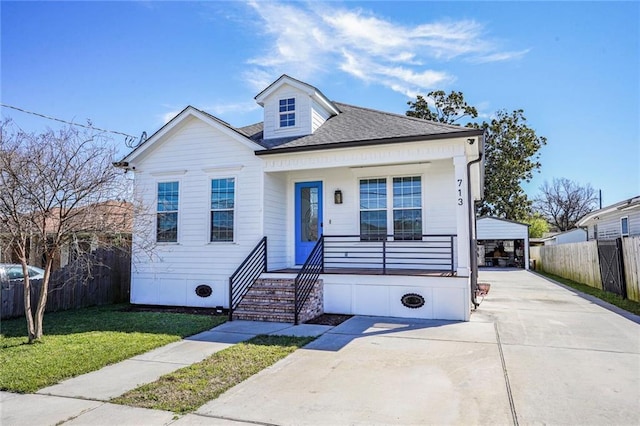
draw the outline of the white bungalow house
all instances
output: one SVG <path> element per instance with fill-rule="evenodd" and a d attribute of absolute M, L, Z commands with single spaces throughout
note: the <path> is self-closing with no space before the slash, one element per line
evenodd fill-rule
<path fill-rule="evenodd" d="M 475 261 L 472 257 L 474 230 L 473 202 L 481 198 L 483 186 L 483 132 L 334 102 L 314 87 L 284 74 L 254 98 L 264 110 L 264 122 L 237 128 L 190 105 L 116 165 L 135 173 L 135 187 L 150 212 L 151 221 L 138 217 L 134 231 L 131 303 L 230 308 L 232 318 L 302 321 L 321 312 L 457 320 L 468 320 L 472 309 Z M 155 245 L 151 256 L 139 247 Z"/>

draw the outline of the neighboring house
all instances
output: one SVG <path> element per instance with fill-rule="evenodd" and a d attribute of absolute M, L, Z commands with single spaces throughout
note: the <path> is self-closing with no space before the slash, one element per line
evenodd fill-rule
<path fill-rule="evenodd" d="M 579 228 L 575 228 L 570 230 L 562 232 L 555 233 L 551 233 L 541 238 L 532 238 L 530 241 L 532 246 L 537 245 L 554 245 L 571 243 L 575 243 L 587 241 L 587 232 L 583 229 Z"/>
<path fill-rule="evenodd" d="M 141 194 L 154 219 L 135 223 L 131 302 L 137 304 L 231 307 L 237 314 L 239 301 L 265 266 L 259 283 L 272 279 L 272 285 L 292 285 L 297 276 L 298 289 L 310 283 L 320 306 L 316 312 L 468 320 L 473 302 L 471 244 L 474 232 L 473 201 L 481 198 L 483 186 L 483 132 L 334 102 L 313 86 L 283 75 L 255 97 L 264 112 L 264 122 L 237 128 L 190 105 L 116 165 L 135 173 L 136 193 Z M 276 296 L 256 292 L 250 297 L 264 309 L 274 308 Z M 245 267 L 239 275 L 252 277 L 230 290 L 230 277 L 242 263 Z M 156 243 L 152 256 L 138 254 L 136 242 Z M 300 289 L 295 298 L 301 306 L 308 296 Z M 268 319 L 262 316 L 234 314 L 234 318 Z"/>
<path fill-rule="evenodd" d="M 529 269 L 529 237 L 528 235 L 529 225 L 514 221 L 501 218 L 484 216 L 477 219 L 478 260 L 478 264 L 482 266 L 515 267 Z"/>
<path fill-rule="evenodd" d="M 607 240 L 630 236 L 636 236 L 640 235 L 640 196 L 636 196 L 631 198 L 589 213 L 577 222 L 577 226 L 587 230 L 588 240 Z"/>
<path fill-rule="evenodd" d="M 57 269 L 65 266 L 76 258 L 89 253 L 102 244 L 112 242 L 116 239 L 130 246 L 133 218 L 133 205 L 128 202 L 112 200 L 74 209 L 74 211 L 88 210 L 89 214 L 83 213 L 77 215 L 75 220 L 70 220 L 65 224 L 71 232 L 66 232 L 72 237 L 61 246 L 54 257 L 52 269 Z M 39 267 L 44 266 L 46 261 L 42 253 L 43 243 L 38 237 L 34 236 L 27 241 L 28 249 L 28 264 Z M 0 262 L 11 263 L 19 263 L 16 251 L 7 233 L 0 232 Z M 59 211 L 56 207 L 45 221 L 45 228 L 50 236 L 57 228 L 60 222 L 56 219 L 59 215 Z"/>

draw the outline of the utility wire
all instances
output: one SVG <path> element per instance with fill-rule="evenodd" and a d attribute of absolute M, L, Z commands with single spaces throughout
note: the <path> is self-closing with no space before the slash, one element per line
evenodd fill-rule
<path fill-rule="evenodd" d="M 8 108 L 47 119 L 56 121 L 75 126 L 79 126 L 85 128 L 113 134 L 121 135 L 126 137 L 125 144 L 130 147 L 133 145 L 133 141 L 139 138 L 138 137 L 128 134 L 122 132 L 99 128 L 91 125 L 85 125 L 78 123 L 68 121 L 43 114 L 31 111 L 26 110 L 15 106 L 0 103 L 0 106 Z M 143 132 L 143 136 L 140 137 L 140 143 L 144 142 L 144 139 L 146 139 L 146 132 Z"/>

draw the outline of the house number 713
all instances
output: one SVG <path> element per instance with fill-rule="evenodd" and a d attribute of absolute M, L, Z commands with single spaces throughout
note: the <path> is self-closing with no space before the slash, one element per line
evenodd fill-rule
<path fill-rule="evenodd" d="M 463 180 L 461 179 L 457 179 L 458 186 L 457 193 L 457 204 L 461 206 L 464 204 L 464 201 L 462 197 L 462 192 L 461 188 Z"/>

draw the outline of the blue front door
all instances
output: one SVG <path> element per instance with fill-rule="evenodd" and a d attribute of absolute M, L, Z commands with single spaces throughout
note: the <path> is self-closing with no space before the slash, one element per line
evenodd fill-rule
<path fill-rule="evenodd" d="M 295 184 L 295 261 L 297 265 L 303 265 L 322 233 L 322 182 L 316 182 L 303 182 Z"/>

